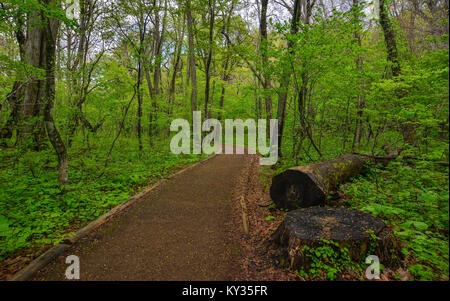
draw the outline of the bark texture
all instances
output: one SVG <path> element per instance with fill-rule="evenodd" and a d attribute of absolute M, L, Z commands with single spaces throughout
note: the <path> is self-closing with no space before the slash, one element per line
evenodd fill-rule
<path fill-rule="evenodd" d="M 272 199 L 278 208 L 294 209 L 320 205 L 324 205 L 329 191 L 346 180 L 358 174 L 361 170 L 364 164 L 367 159 L 356 155 L 344 155 L 344 156 L 310 165 L 293 167 L 276 176 L 272 180 L 272 184 L 270 190 L 270 194 Z"/>
<path fill-rule="evenodd" d="M 375 255 L 379 257 L 380 263 L 387 267 L 399 267 L 403 258 L 398 240 L 394 237 L 390 228 L 382 221 L 368 214 L 359 211 L 342 208 L 332 208 L 315 207 L 311 208 L 300 209 L 289 212 L 283 222 L 271 237 L 272 246 L 279 248 L 282 261 L 292 269 L 297 270 L 303 269 L 308 271 L 311 266 L 311 259 L 305 247 L 316 248 L 323 245 L 323 240 L 332 241 L 338 243 L 338 248 L 347 248 L 350 259 L 356 262 L 362 262 L 368 255 Z"/>
<path fill-rule="evenodd" d="M 395 39 L 395 33 L 391 22 L 389 18 L 388 12 L 388 8 L 385 0 L 379 0 L 379 21 L 383 30 L 387 52 L 387 59 L 391 64 L 391 68 L 393 77 L 397 77 L 400 74 L 401 70 L 398 53 L 396 40 Z"/>

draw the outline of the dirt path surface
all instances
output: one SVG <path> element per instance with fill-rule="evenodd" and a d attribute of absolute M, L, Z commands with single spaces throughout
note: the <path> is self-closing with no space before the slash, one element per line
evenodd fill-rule
<path fill-rule="evenodd" d="M 233 221 L 233 192 L 244 166 L 248 160 L 248 155 L 218 155 L 213 158 L 166 181 L 135 204 L 121 213 L 95 232 L 74 245 L 63 255 L 35 275 L 34 280 L 65 280 L 65 269 L 69 266 L 64 262 L 67 255 L 77 255 L 80 259 L 80 280 L 232 280 L 238 266 L 235 259 L 236 255 L 235 248 L 239 249 L 238 243 L 230 239 L 230 233 L 236 231 Z"/>

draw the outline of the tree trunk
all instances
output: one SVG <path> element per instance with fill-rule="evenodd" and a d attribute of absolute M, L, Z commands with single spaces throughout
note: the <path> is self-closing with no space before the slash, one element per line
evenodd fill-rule
<path fill-rule="evenodd" d="M 7 146 L 7 140 L 11 139 L 13 135 L 14 129 L 18 122 L 18 118 L 20 102 L 23 97 L 23 82 L 19 81 L 15 81 L 11 93 L 7 96 L 11 111 L 5 124 L 0 131 L 0 146 Z"/>
<path fill-rule="evenodd" d="M 33 66 L 41 68 L 45 70 L 45 79 L 34 79 L 25 89 L 25 95 L 24 100 L 27 104 L 22 111 L 25 121 L 30 119 L 31 116 L 43 117 L 43 121 L 34 124 L 45 126 L 48 137 L 58 157 L 58 179 L 61 186 L 66 185 L 68 181 L 68 159 L 65 146 L 57 129 L 54 123 L 52 112 L 53 103 L 55 95 L 55 70 L 56 40 L 59 28 L 59 20 L 53 17 L 46 17 L 43 11 L 35 11 L 31 12 L 32 16 L 30 19 L 29 29 L 27 53 Z M 42 3 L 47 6 L 55 5 L 56 0 L 47 0 Z M 37 22 L 43 26 L 36 26 Z"/>
<path fill-rule="evenodd" d="M 379 0 L 379 18 L 382 29 L 384 34 L 387 51 L 387 59 L 391 64 L 391 68 L 393 77 L 397 77 L 400 73 L 401 69 L 399 61 L 397 46 L 395 38 L 395 34 L 388 14 L 388 9 L 386 6 L 386 0 Z"/>
<path fill-rule="evenodd" d="M 383 30 L 385 43 L 387 51 L 387 58 L 391 65 L 392 74 L 395 81 L 400 74 L 401 69 L 397 47 L 394 30 L 390 19 L 389 18 L 388 9 L 386 6 L 386 0 L 379 0 L 379 13 L 380 23 Z M 412 119 L 407 119 L 406 122 L 400 123 L 400 130 L 403 136 L 404 142 L 411 145 L 415 145 L 416 143 L 415 132 L 416 134 L 416 126 Z M 399 99 L 404 97 L 405 93 L 399 88 L 395 93 Z"/>
<path fill-rule="evenodd" d="M 19 118 L 20 122 L 19 137 L 19 141 L 29 147 L 31 146 L 34 150 L 39 150 L 43 148 L 45 144 L 45 128 L 42 120 L 44 101 L 45 94 L 44 81 L 37 78 L 33 77 L 24 88 L 24 96 L 23 100 L 20 104 L 21 108 Z M 47 33 L 47 29 L 37 25 L 46 22 L 47 18 L 43 16 L 43 12 L 39 10 L 32 10 L 29 14 L 27 33 L 27 39 L 25 47 L 25 55 L 26 63 L 38 68 L 45 70 L 45 57 Z M 46 1 L 42 4 L 47 4 L 53 1 Z"/>
<path fill-rule="evenodd" d="M 136 82 L 137 90 L 138 107 L 137 112 L 137 131 L 138 137 L 139 151 L 143 151 L 142 136 L 142 121 L 143 111 L 142 107 L 143 103 L 143 91 L 142 87 L 143 79 L 144 67 L 145 69 L 144 62 L 144 42 L 146 34 L 147 24 L 144 20 L 144 17 L 141 13 L 140 20 L 138 24 L 139 28 L 139 33 L 138 56 L 138 69 Z"/>
<path fill-rule="evenodd" d="M 267 26 L 267 9 L 269 0 L 262 0 L 261 3 L 260 31 L 260 45 L 259 49 L 261 57 L 262 68 L 263 72 L 263 83 L 265 106 L 266 112 L 267 128 L 267 132 L 269 132 L 270 123 L 270 119 L 272 119 L 272 105 L 271 96 L 268 91 L 271 87 L 271 80 L 267 70 L 268 57 L 267 56 L 268 45 Z"/>
<path fill-rule="evenodd" d="M 19 102 L 22 101 L 24 94 L 24 85 L 23 80 L 17 79 L 14 83 L 11 91 L 7 97 L 8 102 L 10 106 L 11 111 L 9 116 L 4 126 L 0 131 L 0 146 L 7 146 L 7 140 L 11 139 L 11 138 L 19 120 Z M 14 18 L 16 22 L 15 34 L 17 42 L 19 48 L 20 60 L 21 62 L 25 62 L 25 54 L 26 38 L 24 30 L 24 25 L 25 21 L 23 12 L 19 10 Z"/>
<path fill-rule="evenodd" d="M 183 18 L 183 23 L 181 32 L 179 33 L 178 40 L 176 43 L 176 48 L 175 53 L 176 53 L 173 64 L 173 70 L 170 83 L 169 90 L 169 106 L 167 111 L 168 115 L 172 115 L 173 107 L 175 99 L 175 88 L 177 75 L 180 70 L 180 73 L 182 69 L 180 66 L 182 62 L 181 61 L 181 54 L 185 32 L 185 21 Z"/>
<path fill-rule="evenodd" d="M 190 4 L 190 0 L 186 0 L 186 14 L 188 30 L 189 57 L 189 65 L 191 84 L 191 99 L 190 97 L 191 105 L 191 113 L 197 110 L 197 89 L 196 66 L 196 61 L 195 56 L 194 41 L 193 22 L 191 8 Z"/>
<path fill-rule="evenodd" d="M 335 188 L 346 180 L 357 175 L 361 170 L 367 159 L 356 155 L 345 155 L 337 158 L 310 165 L 293 167 L 274 177 L 270 189 L 270 194 L 272 199 L 278 208 L 294 209 L 320 205 L 324 205 L 328 194 L 330 190 Z"/>
<path fill-rule="evenodd" d="M 282 147 L 283 135 L 285 119 L 285 114 L 288 91 L 290 79 L 288 68 L 285 68 L 283 74 L 280 85 L 278 95 L 278 103 L 277 118 L 279 123 L 278 128 L 278 156 L 282 158 Z M 291 22 L 291 33 L 295 35 L 298 31 L 298 23 L 300 20 L 301 14 L 302 0 L 295 0 L 293 14 Z M 288 40 L 288 50 L 292 55 L 293 51 L 292 46 L 292 41 Z"/>
<path fill-rule="evenodd" d="M 155 133 L 158 107 L 157 102 L 158 98 L 161 93 L 161 84 L 160 86 L 161 78 L 161 74 L 162 46 L 164 38 L 165 32 L 166 21 L 167 11 L 167 0 L 164 3 L 164 13 L 161 24 L 159 15 L 160 9 L 156 9 L 155 14 L 155 18 L 154 43 L 154 50 L 155 59 L 153 79 L 154 96 L 152 99 L 152 103 L 151 107 L 149 131 L 151 136 Z M 161 25 L 161 30 L 159 29 Z"/>
<path fill-rule="evenodd" d="M 209 44 L 208 55 L 206 60 L 205 69 L 206 80 L 205 87 L 205 95 L 204 114 L 205 118 L 208 118 L 209 114 L 208 115 L 208 110 L 210 90 L 210 80 L 211 76 L 210 71 L 212 58 L 213 48 L 214 31 L 215 9 L 215 4 L 216 4 L 215 0 L 209 0 L 210 17 L 209 28 Z"/>
<path fill-rule="evenodd" d="M 234 8 L 234 2 L 232 2 L 228 16 L 223 24 L 222 29 L 222 33 L 225 37 L 225 42 L 226 56 L 225 60 L 223 64 L 222 79 L 221 90 L 221 94 L 219 106 L 220 106 L 220 111 L 218 115 L 218 120 L 222 120 L 223 114 L 224 103 L 226 87 L 226 83 L 229 79 L 229 75 L 232 69 L 232 65 L 230 61 L 232 53 L 231 50 L 231 42 L 228 38 L 230 27 L 230 19 L 232 15 Z M 225 19 L 225 15 L 223 18 Z"/>

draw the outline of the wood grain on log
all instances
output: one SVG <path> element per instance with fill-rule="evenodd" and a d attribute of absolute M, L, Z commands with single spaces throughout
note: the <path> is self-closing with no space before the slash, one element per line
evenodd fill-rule
<path fill-rule="evenodd" d="M 324 205 L 329 191 L 349 178 L 356 176 L 361 170 L 366 160 L 364 157 L 353 155 L 345 155 L 338 158 L 325 161 L 310 165 L 293 167 L 278 175 L 273 178 L 270 193 L 272 199 L 279 208 L 294 209 L 320 205 Z"/>

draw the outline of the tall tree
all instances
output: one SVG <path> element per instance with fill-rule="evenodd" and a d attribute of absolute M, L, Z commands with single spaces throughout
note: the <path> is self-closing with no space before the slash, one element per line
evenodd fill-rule
<path fill-rule="evenodd" d="M 279 123 L 278 128 L 278 156 L 282 158 L 282 151 L 283 133 L 285 124 L 286 108 L 286 104 L 288 93 L 288 89 L 290 81 L 290 68 L 284 67 L 282 73 L 281 80 L 278 93 L 278 103 L 277 118 Z M 292 14 L 290 33 L 294 35 L 298 32 L 298 28 L 301 17 L 302 4 L 303 0 L 294 0 L 293 16 Z M 294 53 L 293 47 L 293 43 L 292 39 L 288 39 L 287 46 L 287 51 L 288 59 L 291 60 Z"/>
<path fill-rule="evenodd" d="M 0 131 L 0 146 L 7 146 L 7 140 L 11 138 L 17 126 L 19 119 L 20 101 L 22 100 L 24 92 L 24 79 L 19 74 L 14 83 L 11 91 L 6 98 L 10 106 L 10 113 L 4 125 Z M 11 28 L 14 32 L 14 35 L 16 39 L 19 50 L 20 62 L 26 64 L 25 57 L 26 35 L 25 31 L 26 19 L 24 8 L 19 6 L 11 6 L 2 3 L 2 8 L 10 17 L 8 21 L 11 23 Z"/>
<path fill-rule="evenodd" d="M 188 33 L 188 56 L 190 76 L 191 84 L 191 94 L 190 98 L 191 108 L 191 112 L 197 111 L 197 87 L 196 64 L 195 50 L 194 41 L 194 34 L 193 21 L 191 4 L 191 0 L 186 0 L 186 17 Z"/>
<path fill-rule="evenodd" d="M 205 73 L 206 77 L 205 90 L 205 98 L 204 113 L 205 119 L 209 117 L 208 107 L 209 103 L 210 91 L 210 85 L 211 71 L 210 73 L 213 51 L 214 31 L 214 27 L 216 4 L 216 0 L 208 0 L 209 16 L 210 17 L 209 22 L 209 35 L 208 48 L 208 52 L 205 65 Z"/>
<path fill-rule="evenodd" d="M 364 96 L 362 95 L 363 91 L 363 82 L 362 78 L 363 64 L 363 60 L 359 52 L 355 61 L 356 66 L 356 70 L 358 73 L 358 83 L 359 81 L 358 97 L 356 123 L 355 132 L 353 142 L 353 149 L 359 149 L 363 130 L 363 110 L 365 106 Z M 360 0 L 353 0 L 352 10 L 354 21 L 354 37 L 357 41 L 358 49 L 362 46 L 360 18 L 361 11 L 360 4 Z"/>
<path fill-rule="evenodd" d="M 55 72 L 56 40 L 61 21 L 55 17 L 60 10 L 59 1 L 55 0 L 43 0 L 40 7 L 31 10 L 28 15 L 27 34 L 27 38 L 25 50 L 25 54 L 28 63 L 34 67 L 44 70 L 45 74 L 43 77 L 35 77 L 26 85 L 25 90 L 24 98 L 22 102 L 21 119 L 23 132 L 22 133 L 22 139 L 29 139 L 30 134 L 34 134 L 33 139 L 38 146 L 43 143 L 42 129 L 42 125 L 45 129 L 48 137 L 56 153 L 58 160 L 58 170 L 59 174 L 58 178 L 60 185 L 66 185 L 68 181 L 68 160 L 66 148 L 55 125 L 52 112 L 55 95 Z M 42 117 L 42 121 L 38 120 Z"/>
<path fill-rule="evenodd" d="M 400 65 L 398 52 L 395 34 L 391 21 L 389 17 L 387 4 L 386 0 L 379 0 L 379 21 L 381 25 L 384 35 L 384 40 L 386 45 L 387 53 L 387 58 L 390 63 L 393 77 L 398 77 L 401 71 L 401 67 Z"/>
<path fill-rule="evenodd" d="M 269 127 L 272 116 L 272 103 L 271 96 L 269 90 L 271 87 L 271 81 L 269 72 L 268 67 L 268 57 L 267 53 L 268 49 L 267 21 L 267 11 L 269 0 L 261 0 L 261 4 L 260 27 L 260 41 L 259 50 L 261 58 L 261 63 L 263 75 L 263 81 L 262 85 L 264 90 L 264 97 L 266 113 L 267 125 Z"/>

